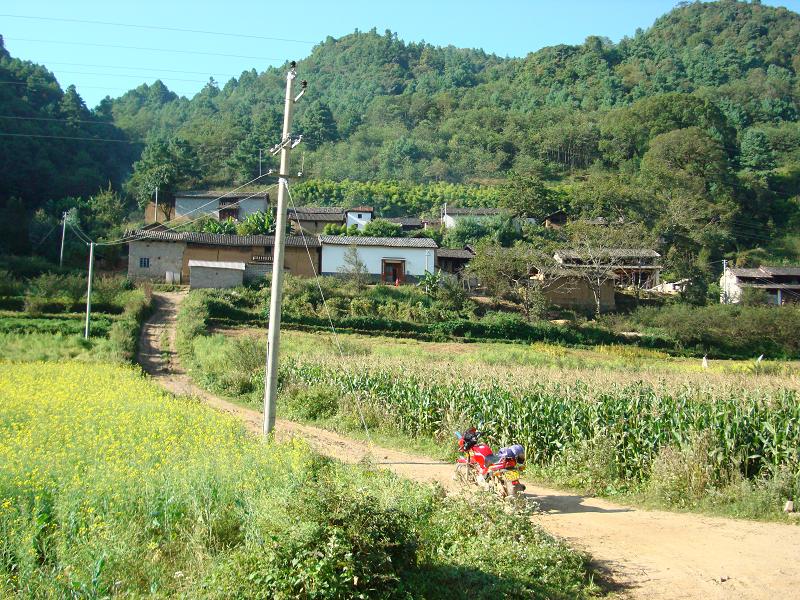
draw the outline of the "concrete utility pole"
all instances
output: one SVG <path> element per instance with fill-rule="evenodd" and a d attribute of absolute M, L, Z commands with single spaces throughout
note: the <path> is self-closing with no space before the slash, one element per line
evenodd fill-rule
<path fill-rule="evenodd" d="M 63 263 L 65 240 L 65 236 L 67 220 L 67 211 L 64 211 L 62 217 L 62 234 L 60 250 L 60 259 L 59 266 L 63 268 Z"/>
<path fill-rule="evenodd" d="M 158 224 L 158 187 L 156 187 L 155 190 L 155 197 L 154 216 L 154 222 Z"/>
<path fill-rule="evenodd" d="M 276 226 L 274 247 L 270 305 L 265 390 L 263 431 L 266 436 L 274 429 L 276 412 L 278 361 L 281 315 L 281 302 L 284 262 L 285 238 L 287 214 L 287 205 L 286 200 L 290 150 L 299 143 L 300 139 L 291 137 L 291 123 L 294 103 L 305 93 L 305 81 L 302 82 L 302 90 L 297 97 L 293 97 L 293 86 L 296 75 L 296 63 L 292 60 L 286 79 L 286 86 L 284 120 L 281 142 L 271 149 L 272 154 L 280 153 L 281 157 L 278 178 L 278 193 L 276 213 Z"/>
<path fill-rule="evenodd" d="M 91 298 L 92 290 L 93 271 L 94 255 L 94 251 L 95 243 L 91 241 L 89 245 L 90 247 L 88 275 L 87 298 L 86 308 L 85 331 L 85 339 L 89 339 L 90 329 Z"/>

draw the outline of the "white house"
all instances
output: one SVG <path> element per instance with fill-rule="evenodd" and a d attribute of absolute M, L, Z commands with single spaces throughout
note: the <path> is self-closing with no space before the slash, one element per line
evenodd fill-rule
<path fill-rule="evenodd" d="M 356 225 L 359 230 L 363 230 L 366 224 L 372 220 L 373 216 L 373 208 L 365 206 L 361 206 L 357 207 L 351 208 L 345 210 L 345 224 L 348 228 L 352 225 Z"/>
<path fill-rule="evenodd" d="M 436 242 L 429 238 L 387 238 L 352 236 L 341 236 L 319 235 L 321 247 L 321 271 L 323 275 L 334 275 L 340 273 L 346 266 L 345 255 L 354 248 L 359 258 L 373 278 L 388 283 L 402 283 L 406 281 L 413 281 L 424 275 L 426 271 L 434 271 L 436 262 Z"/>
<path fill-rule="evenodd" d="M 759 289 L 767 293 L 771 303 L 781 305 L 800 301 L 800 267 L 777 267 L 761 266 L 757 268 L 735 268 L 727 267 L 720 278 L 721 296 L 721 303 L 728 304 L 741 302 L 744 289 Z"/>
<path fill-rule="evenodd" d="M 241 192 L 231 193 L 212 191 L 184 191 L 175 193 L 175 203 L 174 218 L 194 219 L 204 215 L 209 215 L 217 219 L 224 220 L 230 217 L 236 220 L 243 220 L 249 215 L 256 212 L 266 212 L 269 206 L 269 195 L 265 193 Z"/>
<path fill-rule="evenodd" d="M 500 215 L 502 211 L 496 208 L 472 208 L 448 207 L 446 204 L 443 209 L 441 221 L 445 228 L 454 228 L 461 221 L 465 219 L 471 219 L 481 221 Z"/>

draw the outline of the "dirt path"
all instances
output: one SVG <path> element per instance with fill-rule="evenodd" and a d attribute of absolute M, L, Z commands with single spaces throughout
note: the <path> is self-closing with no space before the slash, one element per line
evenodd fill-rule
<path fill-rule="evenodd" d="M 539 503 L 544 513 L 534 519 L 549 532 L 566 540 L 573 546 L 591 554 L 597 567 L 619 586 L 624 597 L 661 600 L 689 598 L 742 599 L 800 597 L 800 526 L 753 522 L 658 511 L 647 511 L 619 505 L 600 499 L 574 495 L 529 484 L 528 491 Z M 262 420 L 261 413 L 223 400 L 195 386 L 172 358 L 170 367 L 164 365 L 160 345 L 162 334 L 166 329 L 173 349 L 175 312 L 182 298 L 181 294 L 157 294 L 158 309 L 143 328 L 139 356 L 142 366 L 159 383 L 173 393 L 199 397 L 215 408 L 241 418 L 252 432 L 260 433 Z M 283 435 L 297 435 L 306 439 L 322 453 L 349 462 L 357 462 L 366 456 L 403 476 L 425 482 L 437 482 L 452 490 L 452 465 L 351 440 L 331 432 L 286 421 L 279 421 L 276 429 Z"/>

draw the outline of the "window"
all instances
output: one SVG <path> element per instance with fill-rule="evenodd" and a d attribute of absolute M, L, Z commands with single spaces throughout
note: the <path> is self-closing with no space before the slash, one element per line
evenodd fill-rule
<path fill-rule="evenodd" d="M 357 216 L 358 219 L 362 219 L 363 218 L 361 213 L 358 213 Z"/>
<path fill-rule="evenodd" d="M 150 261 L 149 257 L 140 257 L 139 262 L 139 267 L 142 268 L 149 268 L 150 266 Z"/>

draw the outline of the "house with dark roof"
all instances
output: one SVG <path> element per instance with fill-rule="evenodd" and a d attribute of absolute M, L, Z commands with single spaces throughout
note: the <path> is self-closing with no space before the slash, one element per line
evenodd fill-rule
<path fill-rule="evenodd" d="M 153 200 L 145 209 L 145 223 L 147 224 L 178 219 L 189 220 L 207 216 L 220 220 L 231 218 L 240 221 L 245 219 L 249 215 L 256 212 L 265 212 L 270 204 L 270 198 L 268 192 L 258 191 L 242 191 L 230 192 L 210 190 L 191 190 L 175 192 L 173 199 L 161 198 L 157 209 Z"/>
<path fill-rule="evenodd" d="M 223 263 L 238 263 L 245 265 L 242 274 L 244 280 L 259 278 L 272 272 L 273 255 L 275 239 L 272 235 L 229 235 L 194 232 L 180 232 L 165 230 L 135 230 L 125 233 L 129 240 L 128 277 L 134 280 L 163 281 L 192 284 L 192 261 Z M 284 263 L 284 271 L 300 276 L 311 277 L 320 269 L 320 244 L 316 236 L 287 236 Z M 204 264 L 199 266 L 196 272 L 204 276 L 204 287 L 208 287 L 210 269 L 227 269 L 225 277 L 220 277 L 217 288 L 230 279 L 227 275 L 238 276 L 227 272 L 232 268 L 228 266 L 210 267 Z"/>
<path fill-rule="evenodd" d="M 401 227 L 403 232 L 408 232 L 421 229 L 423 228 L 423 221 L 418 217 L 389 217 L 384 219 L 392 223 L 399 224 Z"/>
<path fill-rule="evenodd" d="M 363 230 L 366 224 L 372 220 L 374 212 L 373 207 L 361 206 L 350 208 L 323 206 L 303 206 L 288 209 L 288 217 L 295 227 L 309 233 L 321 233 L 326 225 L 330 224 L 341 225 L 348 227 L 355 225 L 359 230 Z"/>
<path fill-rule="evenodd" d="M 740 303 L 746 289 L 763 290 L 768 296 L 772 304 L 779 305 L 800 302 L 800 266 L 779 267 L 761 266 L 757 268 L 737 268 L 729 267 L 725 269 L 720 279 L 721 295 L 721 302 L 725 304 Z"/>
<path fill-rule="evenodd" d="M 436 253 L 437 257 L 437 267 L 442 271 L 455 275 L 460 276 L 471 260 L 476 256 L 476 251 L 468 245 L 463 248 L 439 248 Z"/>
<path fill-rule="evenodd" d="M 599 267 L 613 271 L 616 285 L 620 287 L 635 286 L 640 288 L 649 289 L 658 285 L 660 280 L 660 274 L 662 266 L 657 262 L 661 255 L 652 249 L 642 248 L 598 248 L 595 252 L 590 249 L 564 249 L 556 251 L 554 258 L 562 267 L 579 271 Z"/>
<path fill-rule="evenodd" d="M 364 265 L 373 280 L 394 284 L 400 284 L 414 281 L 435 269 L 437 244 L 431 238 L 395 238 L 352 236 L 319 235 L 319 241 L 321 248 L 321 271 L 323 275 L 339 275 L 348 265 L 348 253 L 354 253 Z"/>

